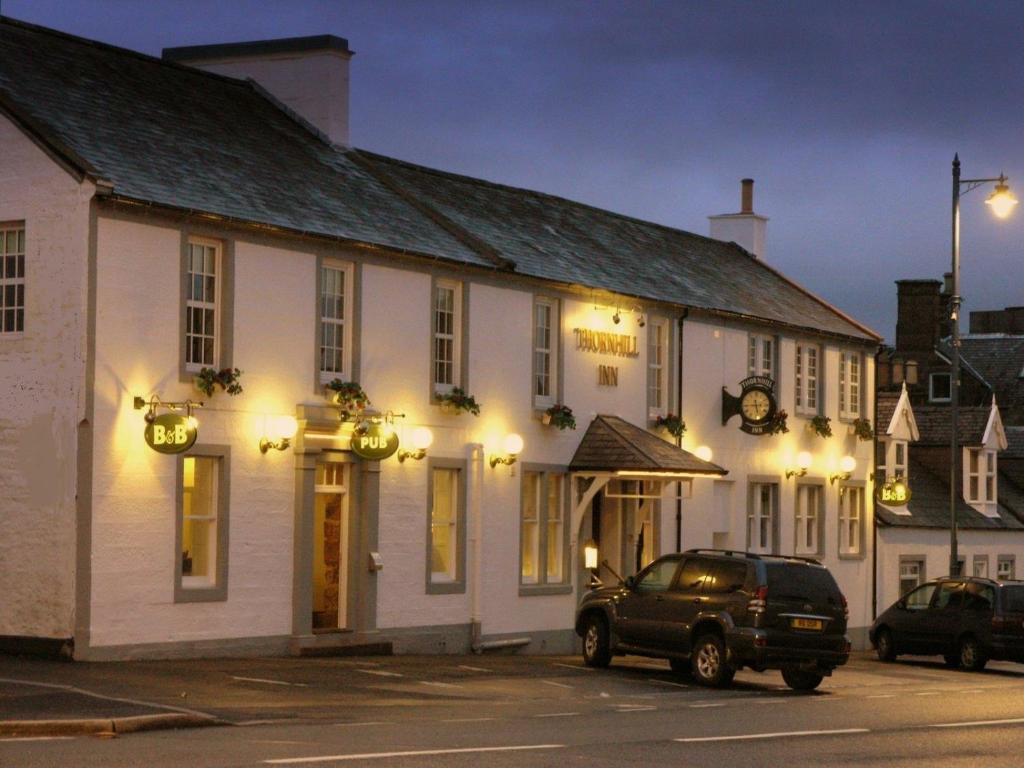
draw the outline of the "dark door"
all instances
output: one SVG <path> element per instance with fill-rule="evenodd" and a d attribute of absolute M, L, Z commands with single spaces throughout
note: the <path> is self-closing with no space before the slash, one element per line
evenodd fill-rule
<path fill-rule="evenodd" d="M 716 564 L 715 560 L 699 556 L 687 558 L 680 569 L 676 581 L 665 594 L 659 610 L 660 621 L 653 639 L 654 646 L 676 653 L 689 654 L 692 641 L 691 629 L 707 598 L 703 593 L 703 586 L 707 577 Z"/>
<path fill-rule="evenodd" d="M 963 605 L 964 584 L 960 582 L 944 581 L 940 582 L 930 607 L 919 614 L 915 642 L 919 652 L 926 654 L 944 654 L 952 651 L 961 621 L 961 612 Z"/>
<path fill-rule="evenodd" d="M 620 619 L 617 625 L 618 636 L 625 642 L 643 646 L 650 646 L 657 635 L 657 629 L 662 622 L 666 593 L 672 583 L 681 558 L 676 555 L 657 560 L 636 576 L 636 580 L 628 594 L 619 604 L 618 611 Z"/>
<path fill-rule="evenodd" d="M 890 627 L 897 650 L 902 653 L 915 653 L 921 651 L 920 635 L 922 631 L 919 625 L 923 620 L 933 600 L 937 587 L 937 583 L 927 583 L 910 592 L 888 612 L 887 622 Z"/>

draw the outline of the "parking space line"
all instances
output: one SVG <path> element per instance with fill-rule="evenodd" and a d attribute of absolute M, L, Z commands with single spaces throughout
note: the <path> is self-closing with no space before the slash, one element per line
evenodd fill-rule
<path fill-rule="evenodd" d="M 689 707 L 692 708 L 711 708 L 722 707 L 726 706 L 726 702 L 717 702 L 715 703 L 708 703 L 690 704 Z"/>
<path fill-rule="evenodd" d="M 549 680 L 541 680 L 540 682 L 548 685 L 565 689 L 572 689 L 573 686 Z"/>
<path fill-rule="evenodd" d="M 493 721 L 497 718 L 491 717 L 481 717 L 477 718 L 465 718 L 443 719 L 440 722 L 451 723 L 461 723 L 480 722 Z"/>
<path fill-rule="evenodd" d="M 436 687 L 451 688 L 459 688 L 463 686 L 456 684 L 448 683 L 432 681 L 419 681 L 420 684 L 432 686 Z"/>
<path fill-rule="evenodd" d="M 830 735 L 844 735 L 864 733 L 869 733 L 870 729 L 860 728 L 853 728 L 849 729 L 817 730 L 750 734 L 726 736 L 677 738 L 672 741 L 684 743 L 710 742 L 743 740 L 770 739 L 776 738 L 799 737 Z"/>
<path fill-rule="evenodd" d="M 390 671 L 367 669 L 357 669 L 356 671 L 367 674 L 385 677 L 403 677 L 402 673 L 388 672 Z"/>
<path fill-rule="evenodd" d="M 1024 723 L 1024 718 L 1013 718 L 1011 719 L 988 720 L 982 721 L 973 721 L 954 723 L 931 724 L 927 727 L 938 728 L 975 727 L 980 726 L 1019 724 Z"/>
<path fill-rule="evenodd" d="M 367 721 L 363 722 L 334 723 L 334 727 L 346 727 L 369 726 L 389 725 L 394 723 L 390 721 Z"/>
<path fill-rule="evenodd" d="M 869 695 L 864 698 L 871 699 L 876 699 L 895 698 L 897 694 L 878 694 L 874 695 Z"/>
<path fill-rule="evenodd" d="M 932 696 L 939 695 L 945 692 L 942 691 L 924 691 L 920 692 L 917 692 L 912 695 L 919 696 Z"/>
<path fill-rule="evenodd" d="M 479 672 L 490 672 L 491 670 L 474 666 L 466 665 L 460 665 L 456 668 L 472 671 Z"/>
<path fill-rule="evenodd" d="M 539 744 L 537 745 L 522 745 L 498 747 L 458 748 L 391 752 L 386 752 L 321 756 L 264 760 L 264 764 L 296 764 L 339 761 L 377 759 L 440 755 L 516 751 L 555 749 L 565 748 L 565 744 Z"/>
<path fill-rule="evenodd" d="M 286 686 L 303 687 L 308 687 L 308 684 L 288 682 L 288 681 L 247 677 L 246 677 L 231 675 L 232 679 L 240 681 L 252 682 Z"/>
<path fill-rule="evenodd" d="M 0 738 L 0 742 L 18 742 L 41 741 L 64 740 L 70 740 L 76 737 L 68 736 L 33 736 L 29 737 L 6 737 Z"/>
<path fill-rule="evenodd" d="M 615 712 L 621 713 L 640 712 L 656 710 L 657 706 L 645 705 L 619 705 Z"/>
<path fill-rule="evenodd" d="M 577 671 L 592 672 L 596 671 L 595 668 L 579 665 L 573 665 L 556 662 L 552 662 L 552 666 L 556 666 L 575 670 Z"/>
<path fill-rule="evenodd" d="M 582 713 L 578 712 L 562 712 L 560 713 L 548 713 L 532 715 L 533 718 L 546 718 L 563 717 L 578 716 Z"/>

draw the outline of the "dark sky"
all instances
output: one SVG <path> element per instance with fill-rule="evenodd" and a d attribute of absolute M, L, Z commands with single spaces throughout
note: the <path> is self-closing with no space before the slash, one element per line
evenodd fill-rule
<path fill-rule="evenodd" d="M 731 2 L 604 2 L 324 0 L 1 0 L 3 14 L 157 55 L 163 47 L 329 33 L 345 37 L 357 54 L 352 62 L 352 138 L 354 145 L 411 161 L 558 195 L 707 235 L 707 215 L 738 211 L 740 178 L 755 178 L 755 211 L 769 217 L 767 261 L 891 340 L 894 332 L 897 278 L 940 278 L 950 265 L 951 159 L 959 151 L 965 177 L 990 177 L 1005 172 L 1024 196 L 1024 73 L 1021 66 L 1024 2 Z M 987 215 L 984 187 L 963 198 L 963 290 L 968 310 L 1024 305 L 1024 211 L 1004 222 Z"/>

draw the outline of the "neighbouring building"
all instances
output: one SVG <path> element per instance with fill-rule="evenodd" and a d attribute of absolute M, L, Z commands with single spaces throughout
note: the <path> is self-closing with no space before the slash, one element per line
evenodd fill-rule
<path fill-rule="evenodd" d="M 597 543 L 603 579 L 629 574 L 677 547 L 712 547 L 817 557 L 833 570 L 850 602 L 852 637 L 862 646 L 871 620 L 874 381 L 878 335 L 792 282 L 763 261 L 766 219 L 753 211 L 752 182 L 743 183 L 740 213 L 713 218 L 708 238 L 547 195 L 436 170 L 359 150 L 347 144 L 348 44 L 332 36 L 171 50 L 161 60 L 5 18 L 0 21 L 0 606 L 0 644 L 59 650 L 81 659 L 276 653 L 314 654 L 355 646 L 438 653 L 508 646 L 535 652 L 571 650 L 574 607 L 587 582 L 583 545 Z"/>

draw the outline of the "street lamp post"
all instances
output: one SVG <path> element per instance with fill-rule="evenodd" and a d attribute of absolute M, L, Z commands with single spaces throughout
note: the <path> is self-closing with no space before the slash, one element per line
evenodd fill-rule
<path fill-rule="evenodd" d="M 961 301 L 959 290 L 960 260 L 960 196 L 984 184 L 995 182 L 995 190 L 985 201 L 997 217 L 1006 218 L 1017 203 L 1006 183 L 1007 179 L 1003 174 L 996 178 L 974 179 L 961 179 L 959 155 L 955 154 L 952 166 L 953 185 L 952 216 L 952 292 L 950 299 L 951 338 L 951 373 L 950 382 L 951 426 L 950 509 L 950 553 L 949 574 L 955 576 L 958 572 L 958 550 L 956 510 L 957 504 L 957 484 L 960 477 L 960 452 L 958 448 L 958 426 L 960 363 L 960 339 L 959 320 Z"/>

